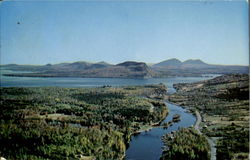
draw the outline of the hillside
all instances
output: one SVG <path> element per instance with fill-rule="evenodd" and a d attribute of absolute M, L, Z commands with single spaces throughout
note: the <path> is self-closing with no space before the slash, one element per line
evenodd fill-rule
<path fill-rule="evenodd" d="M 181 61 L 175 58 L 167 60 L 166 60 L 159 63 L 153 65 L 152 67 L 167 67 L 165 66 L 170 67 L 176 68 L 175 67 L 177 68 L 178 66 L 179 68 L 182 63 Z"/>
<path fill-rule="evenodd" d="M 170 76 L 200 76 L 203 74 L 222 74 L 241 73 L 248 73 L 249 71 L 249 67 L 247 66 L 227 65 L 218 65 L 208 64 L 198 59 L 192 59 L 182 62 L 177 59 L 168 59 L 170 60 L 163 61 L 152 66 L 152 70 L 156 72 L 156 73 L 159 77 Z"/>
<path fill-rule="evenodd" d="M 88 78 L 92 77 L 121 78 L 145 78 L 152 77 L 154 74 L 152 70 L 144 63 L 142 62 L 138 62 L 128 61 L 116 65 L 112 65 L 105 62 L 93 63 L 83 62 L 65 63 L 57 64 L 53 65 L 49 64 L 41 66 L 27 65 L 8 65 L 2 66 L 2 68 L 17 71 L 32 71 L 32 73 L 7 74 L 5 75 L 9 76 L 32 77 L 84 77 Z"/>

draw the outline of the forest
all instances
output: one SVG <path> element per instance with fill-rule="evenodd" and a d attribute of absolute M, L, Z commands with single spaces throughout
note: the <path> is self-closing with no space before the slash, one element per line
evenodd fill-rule
<path fill-rule="evenodd" d="M 1 108 L 0 119 L 0 155 L 8 159 L 85 159 L 122 159 L 127 146 L 130 140 L 131 135 L 146 126 L 152 125 L 160 122 L 165 118 L 168 113 L 166 105 L 160 100 L 166 91 L 166 87 L 160 84 L 158 85 L 137 86 L 117 87 L 105 86 L 97 88 L 70 88 L 48 87 L 3 87 L 0 89 L 1 93 L 0 104 Z"/>
<path fill-rule="evenodd" d="M 163 153 L 161 159 L 162 160 L 190 160 L 209 160 L 210 158 L 209 152 L 210 148 L 205 136 L 198 134 L 196 130 L 193 128 L 183 128 L 175 132 L 167 134 L 163 137 L 164 147 Z"/>

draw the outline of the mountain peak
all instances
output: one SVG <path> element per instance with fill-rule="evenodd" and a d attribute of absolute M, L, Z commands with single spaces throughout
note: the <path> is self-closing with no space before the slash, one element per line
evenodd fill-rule
<path fill-rule="evenodd" d="M 208 64 L 199 59 L 190 59 L 185 61 L 184 60 L 183 64 Z"/>
<path fill-rule="evenodd" d="M 175 58 L 171 58 L 173 59 L 169 59 L 161 62 L 154 65 L 153 64 L 154 67 L 169 66 L 176 66 L 174 67 L 180 66 L 182 62 L 179 60 Z"/>

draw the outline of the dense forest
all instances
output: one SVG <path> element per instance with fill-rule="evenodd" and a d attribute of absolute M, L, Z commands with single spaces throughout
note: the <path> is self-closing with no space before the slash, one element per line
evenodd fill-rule
<path fill-rule="evenodd" d="M 210 159 L 209 150 L 210 148 L 205 136 L 198 134 L 196 130 L 192 128 L 182 128 L 176 132 L 168 134 L 163 137 L 164 147 L 163 153 L 161 159 L 162 160 L 208 160 Z"/>
<path fill-rule="evenodd" d="M 165 118 L 168 112 L 165 103 L 153 98 L 162 98 L 166 91 L 165 85 L 149 85 L 147 86 L 140 86 L 115 88 L 108 86 L 97 88 L 86 89 L 74 88 L 40 87 L 21 88 L 16 87 L 8 88 L 1 88 L 1 93 L 0 104 L 1 108 L 0 119 L 0 155 L 8 159 L 85 159 L 122 159 L 131 135 L 144 127 L 158 123 Z"/>

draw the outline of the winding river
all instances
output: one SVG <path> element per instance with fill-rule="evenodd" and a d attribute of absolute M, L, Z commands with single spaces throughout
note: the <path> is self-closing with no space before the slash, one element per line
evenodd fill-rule
<path fill-rule="evenodd" d="M 62 78 L 64 77 L 56 78 L 30 77 L 8 77 L 1 75 L 0 84 L 1 87 L 32 87 L 47 86 L 70 87 L 97 87 L 105 85 L 117 86 L 140 85 L 153 84 L 157 84 L 162 83 L 166 85 L 168 89 L 168 93 L 174 93 L 175 91 L 173 87 L 173 83 L 189 83 L 209 79 L 214 77 L 218 75 L 212 75 L 201 77 L 177 77 L 161 78 L 139 79 L 130 79 L 108 78 Z M 160 138 L 167 133 L 178 130 L 179 127 L 188 127 L 195 124 L 196 117 L 189 113 L 185 109 L 165 101 L 169 110 L 169 113 L 162 123 L 167 122 L 171 120 L 174 114 L 178 114 L 181 115 L 181 121 L 175 123 L 167 129 L 156 127 L 152 129 L 133 136 L 128 148 L 126 152 L 126 160 L 158 160 L 161 156 L 163 143 Z M 12 71 L 0 70 L 1 74 L 6 73 L 12 73 Z"/>
<path fill-rule="evenodd" d="M 194 117 L 191 113 L 187 113 L 186 110 L 180 107 L 170 103 L 166 102 L 167 105 L 169 110 L 169 114 L 168 115 L 162 123 L 167 122 L 171 120 L 174 114 L 180 114 L 181 116 L 181 121 L 177 123 L 175 123 L 171 126 L 166 129 L 161 128 L 159 127 L 154 128 L 149 131 L 146 131 L 132 137 L 129 147 L 126 152 L 126 159 L 129 160 L 159 160 L 161 156 L 162 151 L 161 146 L 162 148 L 163 144 L 161 140 L 161 137 L 167 133 L 178 130 L 179 127 L 188 127 L 194 124 L 196 120 L 195 115 Z"/>
<path fill-rule="evenodd" d="M 168 121 L 172 120 L 174 114 L 178 114 L 181 116 L 181 120 L 177 123 L 172 123 L 174 124 L 166 129 L 161 128 L 163 127 L 157 127 L 153 128 L 149 131 L 142 132 L 138 135 L 133 135 L 128 149 L 126 151 L 126 160 L 159 160 L 161 156 L 162 152 L 163 143 L 161 139 L 162 136 L 173 131 L 177 131 L 180 127 L 184 128 L 189 127 L 193 125 L 195 125 L 196 119 L 196 117 L 185 109 L 181 107 L 166 101 L 167 102 L 165 102 L 169 110 L 169 114 L 168 115 L 163 121 L 161 124 Z M 201 79 L 196 77 L 191 79 L 190 78 L 192 77 L 182 77 L 182 82 L 176 81 L 174 83 L 188 83 L 198 81 L 202 80 Z M 168 89 L 168 93 L 174 93 L 175 89 L 173 88 L 173 82 L 171 82 L 167 85 Z"/>

